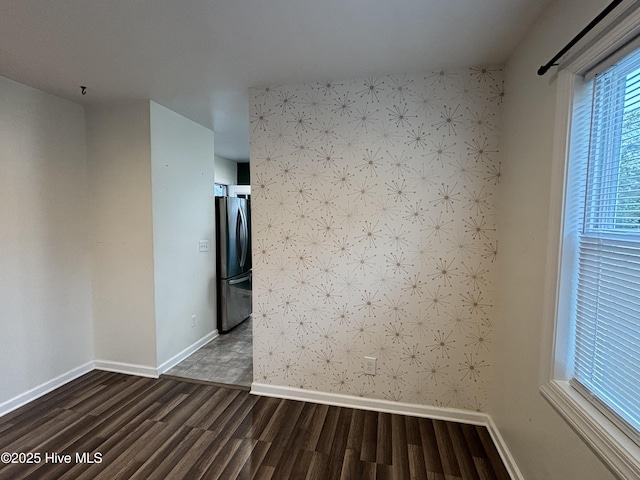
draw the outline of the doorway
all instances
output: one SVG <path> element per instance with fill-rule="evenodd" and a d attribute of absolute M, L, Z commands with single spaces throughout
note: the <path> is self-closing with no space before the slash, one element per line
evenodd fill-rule
<path fill-rule="evenodd" d="M 253 379 L 253 366 L 252 317 L 250 317 L 227 333 L 219 335 L 174 367 L 165 372 L 164 376 L 175 377 L 197 381 L 249 389 Z"/>

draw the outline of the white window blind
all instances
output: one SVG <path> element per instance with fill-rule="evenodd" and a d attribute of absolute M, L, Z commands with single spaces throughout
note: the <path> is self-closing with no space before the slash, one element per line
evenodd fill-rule
<path fill-rule="evenodd" d="M 591 109 L 590 123 L 582 134 L 588 135 L 588 153 L 572 174 L 584 179 L 581 202 L 567 202 L 567 209 L 579 208 L 576 236 L 578 247 L 574 314 L 575 320 L 574 383 L 636 442 L 640 441 L 640 78 L 640 51 L 635 51 L 593 79 L 592 96 L 587 100 Z"/>

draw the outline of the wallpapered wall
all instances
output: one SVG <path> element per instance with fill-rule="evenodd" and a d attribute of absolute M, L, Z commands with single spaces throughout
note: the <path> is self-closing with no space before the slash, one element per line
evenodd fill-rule
<path fill-rule="evenodd" d="M 500 181 L 499 147 L 500 107 L 503 97 L 501 69 L 476 67 L 461 70 L 384 76 L 362 79 L 250 90 L 252 209 L 254 272 L 254 382 L 398 401 L 485 411 L 492 366 L 493 277 L 497 251 L 493 200 Z M 377 375 L 363 374 L 363 356 L 377 357 Z"/>

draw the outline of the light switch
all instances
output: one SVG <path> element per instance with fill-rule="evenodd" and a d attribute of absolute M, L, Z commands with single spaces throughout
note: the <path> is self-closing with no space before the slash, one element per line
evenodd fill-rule
<path fill-rule="evenodd" d="M 365 356 L 364 358 L 363 365 L 363 373 L 367 375 L 376 375 L 376 360 L 378 360 L 374 357 L 369 357 Z"/>
<path fill-rule="evenodd" d="M 208 239 L 206 240 L 200 240 L 199 243 L 199 252 L 209 252 L 210 247 L 209 245 L 209 241 Z"/>

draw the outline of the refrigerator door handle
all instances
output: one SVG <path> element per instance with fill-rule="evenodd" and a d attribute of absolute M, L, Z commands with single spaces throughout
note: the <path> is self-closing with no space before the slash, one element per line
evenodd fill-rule
<path fill-rule="evenodd" d="M 248 241 L 247 222 L 245 214 L 242 208 L 239 206 L 236 224 L 236 234 L 237 250 L 238 260 L 241 267 L 244 267 L 246 261 L 248 245 L 247 246 Z"/>
<path fill-rule="evenodd" d="M 247 220 L 246 210 L 243 210 L 243 220 L 244 236 L 243 259 L 242 265 L 244 267 L 247 261 L 248 255 L 250 254 L 249 250 L 250 246 L 248 219 Z"/>
<path fill-rule="evenodd" d="M 233 285 L 245 282 L 246 281 L 251 278 L 252 275 L 251 272 L 250 273 L 239 278 L 233 279 L 234 280 L 229 280 L 226 282 L 230 285 Z"/>

